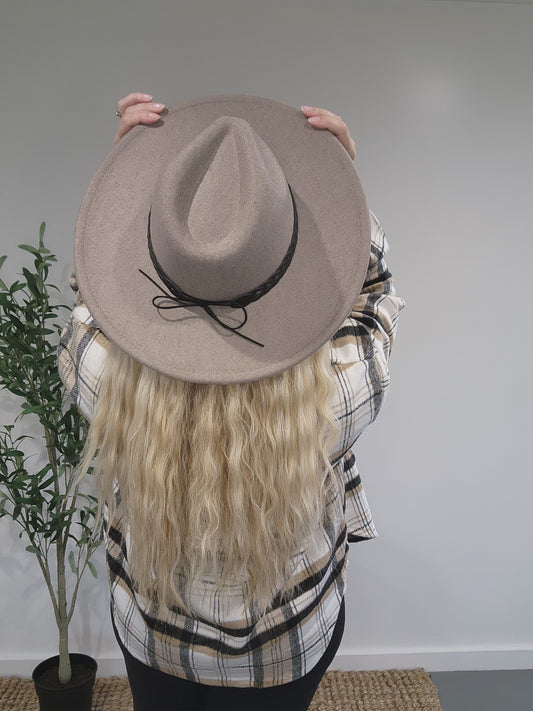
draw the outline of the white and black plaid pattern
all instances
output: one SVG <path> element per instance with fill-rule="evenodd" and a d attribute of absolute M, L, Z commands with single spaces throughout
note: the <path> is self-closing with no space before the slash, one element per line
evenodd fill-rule
<path fill-rule="evenodd" d="M 331 357 L 338 383 L 335 411 L 342 425 L 342 435 L 332 459 L 339 486 L 334 499 L 329 502 L 330 523 L 323 532 L 321 549 L 313 553 L 302 550 L 293 573 L 300 582 L 300 593 L 287 604 L 275 606 L 262 619 L 254 619 L 243 603 L 243 588 L 239 582 L 217 591 L 211 580 L 205 580 L 192 601 L 195 617 L 186 617 L 136 595 L 128 566 L 128 526 L 121 514 L 120 505 L 105 543 L 110 586 L 112 614 L 122 641 L 133 656 L 152 667 L 179 677 L 214 686 L 264 687 L 287 683 L 308 673 L 324 653 L 332 636 L 345 588 L 348 544 L 378 537 L 357 467 L 353 447 L 360 434 L 377 416 L 389 385 L 388 359 L 396 331 L 399 314 L 406 302 L 396 295 L 392 277 L 383 259 L 389 247 L 384 233 L 374 214 L 370 212 L 372 227 L 371 255 L 364 286 L 349 316 L 331 340 Z M 62 332 L 58 352 L 58 367 L 66 388 L 84 416 L 90 421 L 98 393 L 98 385 L 105 358 L 107 339 L 95 325 L 87 308 L 79 298 Z"/>

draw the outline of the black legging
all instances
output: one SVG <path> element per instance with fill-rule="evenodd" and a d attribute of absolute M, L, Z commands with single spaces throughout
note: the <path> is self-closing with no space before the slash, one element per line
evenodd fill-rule
<path fill-rule="evenodd" d="M 134 701 L 134 711 L 223 711 L 227 709 L 233 711 L 273 711 L 307 711 L 322 678 L 333 660 L 341 641 L 345 624 L 345 603 L 343 598 L 341 604 L 339 615 L 330 644 L 317 664 L 309 673 L 297 680 L 284 684 L 266 688 L 209 686 L 170 675 L 148 666 L 133 657 L 124 647 L 119 637 L 112 617 L 114 632 L 125 660 L 128 678 Z"/>

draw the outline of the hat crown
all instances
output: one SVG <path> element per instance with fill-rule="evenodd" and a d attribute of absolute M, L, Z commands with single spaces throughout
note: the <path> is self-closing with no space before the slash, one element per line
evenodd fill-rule
<path fill-rule="evenodd" d="M 162 168 L 155 185 L 151 205 L 150 233 L 155 256 L 166 274 L 185 292 L 197 298 L 213 301 L 231 299 L 252 290 L 269 278 L 278 268 L 288 250 L 292 235 L 294 218 L 292 200 L 284 171 L 269 147 L 245 119 L 229 116 L 222 116 L 212 122 Z"/>

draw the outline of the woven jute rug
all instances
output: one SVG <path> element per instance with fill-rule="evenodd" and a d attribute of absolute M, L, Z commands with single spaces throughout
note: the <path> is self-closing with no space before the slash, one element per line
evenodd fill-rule
<path fill-rule="evenodd" d="M 375 671 L 344 672 L 334 670 L 326 672 L 313 699 L 309 711 L 443 711 L 439 701 L 438 693 L 428 673 L 422 667 L 408 670 L 394 669 Z M 127 678 L 123 677 L 96 678 L 93 696 L 92 711 L 134 711 Z M 0 678 L 0 711 L 38 711 L 38 702 L 31 679 L 22 679 L 18 677 Z"/>

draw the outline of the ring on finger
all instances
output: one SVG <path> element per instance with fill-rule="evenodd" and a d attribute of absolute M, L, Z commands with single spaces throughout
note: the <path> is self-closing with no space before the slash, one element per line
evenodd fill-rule
<path fill-rule="evenodd" d="M 123 113 L 117 110 L 115 113 L 116 117 L 120 118 L 118 119 L 122 118 L 123 114 Z"/>

